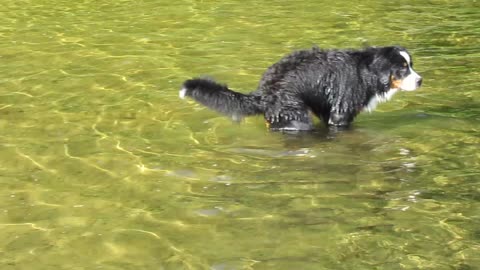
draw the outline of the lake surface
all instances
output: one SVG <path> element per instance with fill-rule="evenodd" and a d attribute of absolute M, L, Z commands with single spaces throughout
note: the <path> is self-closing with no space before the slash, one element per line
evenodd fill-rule
<path fill-rule="evenodd" d="M 206 269 L 210 270 L 271 269 L 454 269 L 465 270 L 480 269 L 480 1 L 183 1 L 97 1 L 3 0 L 0 31 L 0 270 L 89 269 Z M 296 134 L 268 132 L 261 117 L 248 118 L 239 125 L 195 103 L 177 98 L 181 82 L 196 75 L 209 75 L 243 93 L 254 90 L 264 69 L 291 51 L 317 45 L 323 48 L 355 48 L 395 44 L 408 47 L 425 82 L 417 92 L 399 92 L 390 103 L 380 105 L 373 114 L 360 114 L 351 130 L 337 133 L 328 132 L 319 122 L 315 132 Z"/>

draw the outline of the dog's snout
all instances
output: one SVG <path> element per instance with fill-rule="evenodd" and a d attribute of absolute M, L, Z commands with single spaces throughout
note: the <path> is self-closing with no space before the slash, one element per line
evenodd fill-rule
<path fill-rule="evenodd" d="M 420 87 L 422 83 L 423 80 L 422 77 L 418 77 L 416 80 L 417 87 Z"/>

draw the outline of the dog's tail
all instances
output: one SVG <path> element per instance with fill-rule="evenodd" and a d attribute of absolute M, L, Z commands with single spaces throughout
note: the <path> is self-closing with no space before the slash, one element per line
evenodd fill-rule
<path fill-rule="evenodd" d="M 214 110 L 231 117 L 235 120 L 240 120 L 245 116 L 260 114 L 264 112 L 260 96 L 239 93 L 231 90 L 225 85 L 222 85 L 214 81 L 209 79 L 196 78 L 185 81 L 179 95 L 182 99 L 188 96 L 207 107 Z"/>

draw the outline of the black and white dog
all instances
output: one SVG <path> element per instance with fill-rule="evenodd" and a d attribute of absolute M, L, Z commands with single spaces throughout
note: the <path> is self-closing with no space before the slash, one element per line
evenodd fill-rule
<path fill-rule="evenodd" d="M 422 79 L 412 68 L 413 64 L 411 56 L 406 49 L 396 46 L 391 47 L 371 47 L 360 50 L 322 50 L 316 47 L 291 53 L 267 69 L 260 81 L 257 90 L 249 94 L 244 94 L 232 91 L 226 86 L 209 79 L 198 78 L 185 81 L 180 92 L 180 98 L 189 97 L 210 108 L 238 120 L 250 115 L 263 114 L 270 129 L 277 130 L 309 130 L 313 128 L 310 112 L 323 120 L 327 125 L 336 126 L 348 126 L 354 119 L 357 114 L 363 110 L 373 111 L 378 103 L 387 101 L 399 90 L 412 91 L 421 86 Z"/>

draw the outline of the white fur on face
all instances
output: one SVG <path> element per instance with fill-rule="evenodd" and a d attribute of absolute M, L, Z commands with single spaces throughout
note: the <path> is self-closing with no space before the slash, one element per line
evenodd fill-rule
<path fill-rule="evenodd" d="M 417 82 L 421 77 L 412 69 L 411 64 L 411 59 L 407 52 L 403 51 L 402 50 L 399 54 L 404 57 L 408 65 L 410 73 L 407 77 L 403 79 L 401 85 L 400 84 L 400 89 L 407 91 L 413 91 L 417 89 Z"/>
<path fill-rule="evenodd" d="M 408 53 L 404 51 L 399 52 L 400 55 L 404 57 L 404 58 L 410 67 L 411 64 L 411 60 L 410 57 Z"/>
<path fill-rule="evenodd" d="M 182 88 L 179 92 L 179 96 L 181 99 L 185 99 L 186 95 L 187 88 L 186 90 L 186 88 Z"/>

